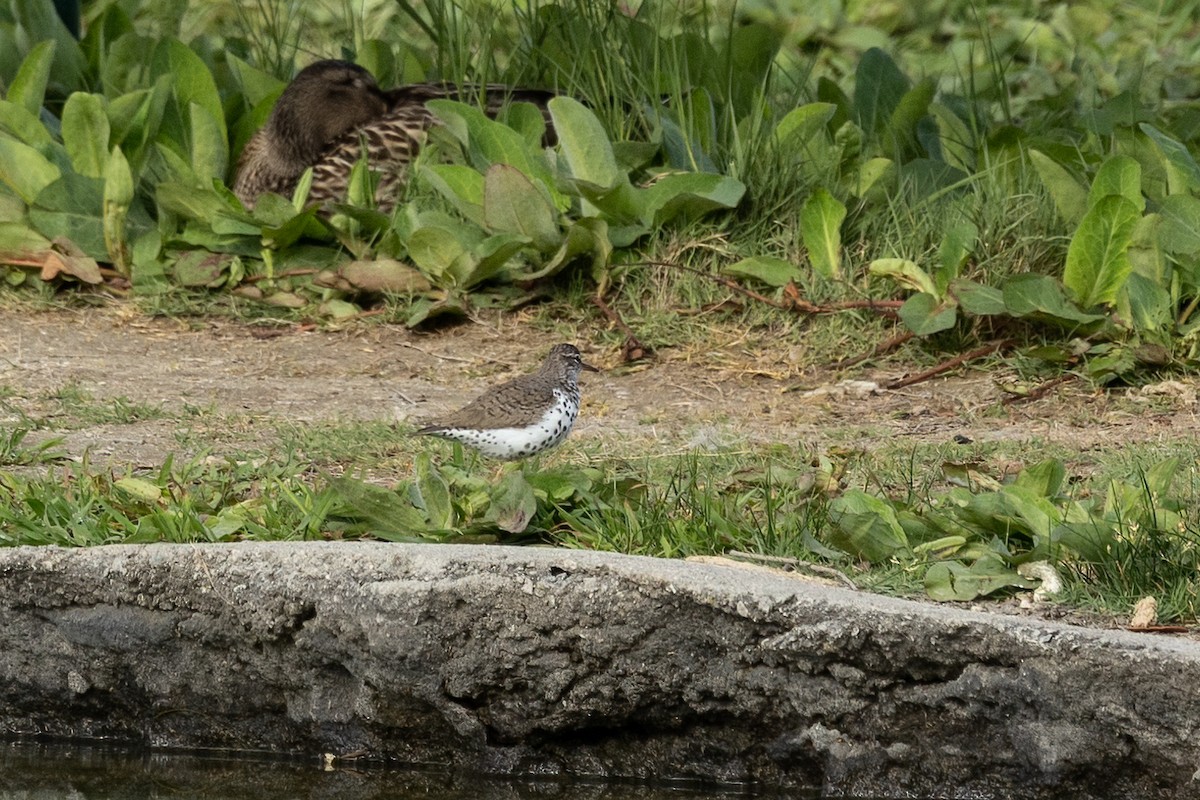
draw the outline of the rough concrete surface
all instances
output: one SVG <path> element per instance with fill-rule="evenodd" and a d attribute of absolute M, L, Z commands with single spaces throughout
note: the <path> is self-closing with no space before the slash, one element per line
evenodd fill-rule
<path fill-rule="evenodd" d="M 359 756 L 499 774 L 564 774 L 648 779 L 702 779 L 770 787 L 818 786 L 829 796 L 1020 798 L 1179 798 L 1195 796 L 1200 753 L 1200 643 L 1088 629 L 866 595 L 739 567 L 546 549 L 358 543 L 111 546 L 90 549 L 18 548 L 0 550 L 0 735 L 126 739 L 157 747 L 208 747 Z"/>

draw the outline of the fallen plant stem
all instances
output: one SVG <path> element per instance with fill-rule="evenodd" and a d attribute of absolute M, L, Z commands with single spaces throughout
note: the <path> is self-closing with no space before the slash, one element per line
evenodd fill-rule
<path fill-rule="evenodd" d="M 283 278 L 305 276 L 318 274 L 320 270 L 309 268 L 296 268 L 298 269 L 287 270 L 269 275 L 263 274 L 247 276 L 243 279 L 242 283 L 255 283 L 263 280 L 270 279 L 274 280 Z"/>
<path fill-rule="evenodd" d="M 656 266 L 685 271 L 703 277 L 744 296 L 775 308 L 813 314 L 831 314 L 849 310 L 864 309 L 877 311 L 885 315 L 894 317 L 897 309 L 903 305 L 904 301 L 896 300 L 859 300 L 841 301 L 825 305 L 817 305 L 800 297 L 793 283 L 789 283 L 784 289 L 785 301 L 775 300 L 745 287 L 733 280 L 682 264 L 660 261 L 645 261 L 628 264 L 628 266 Z"/>
<path fill-rule="evenodd" d="M 995 352 L 1010 344 L 1010 340 L 1005 339 L 996 341 L 954 357 L 922 372 L 884 384 L 886 389 L 900 389 L 927 380 L 962 365 L 967 362 Z"/>
<path fill-rule="evenodd" d="M 870 359 L 889 353 L 916 336 L 910 332 L 905 332 L 894 336 L 876 346 L 869 352 L 837 361 L 831 366 L 836 369 L 848 368 Z"/>
<path fill-rule="evenodd" d="M 645 358 L 650 351 L 636 336 L 630 327 L 624 321 L 607 303 L 598 291 L 592 298 L 593 304 L 618 328 L 625 334 L 622 359 L 626 363 Z"/>
<path fill-rule="evenodd" d="M 1009 406 L 1041 399 L 1057 386 L 1075 380 L 1078 376 L 1068 373 L 1049 380 L 1035 387 L 1027 393 L 1019 395 L 1011 395 L 1002 399 L 1002 405 Z"/>

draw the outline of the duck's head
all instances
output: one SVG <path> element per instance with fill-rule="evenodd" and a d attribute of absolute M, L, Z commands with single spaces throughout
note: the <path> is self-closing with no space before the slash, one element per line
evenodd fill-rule
<path fill-rule="evenodd" d="M 388 108 L 387 98 L 368 71 L 352 63 L 338 60 L 321 60 L 301 70 L 280 96 L 267 123 L 267 133 L 280 157 L 306 165 L 315 163 L 327 144 L 341 135 L 382 115 Z"/>

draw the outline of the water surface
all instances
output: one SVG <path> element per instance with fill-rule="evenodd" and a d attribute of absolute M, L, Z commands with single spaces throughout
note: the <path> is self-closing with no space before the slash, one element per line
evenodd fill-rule
<path fill-rule="evenodd" d="M 746 790 L 690 786 L 648 787 L 624 783 L 608 784 L 545 780 L 533 781 L 499 780 L 442 771 L 344 767 L 328 770 L 313 761 L 239 756 L 153 753 L 116 748 L 54 744 L 0 743 L 0 800 L 147 800 L 154 798 L 221 800 L 417 800 L 544 800 L 704 800 L 746 796 Z M 793 792 L 766 796 L 785 798 L 814 798 L 814 793 Z"/>

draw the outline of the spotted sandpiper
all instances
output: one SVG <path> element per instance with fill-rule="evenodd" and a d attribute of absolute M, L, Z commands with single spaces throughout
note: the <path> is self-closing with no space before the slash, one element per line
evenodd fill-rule
<path fill-rule="evenodd" d="M 580 393 L 578 381 L 581 370 L 600 371 L 595 367 L 583 362 L 580 352 L 572 344 L 558 344 L 553 347 L 537 371 L 518 377 L 490 389 L 459 410 L 415 432 L 454 440 L 474 448 L 490 458 L 513 460 L 528 457 L 560 444 L 569 434 L 579 411 Z"/>

